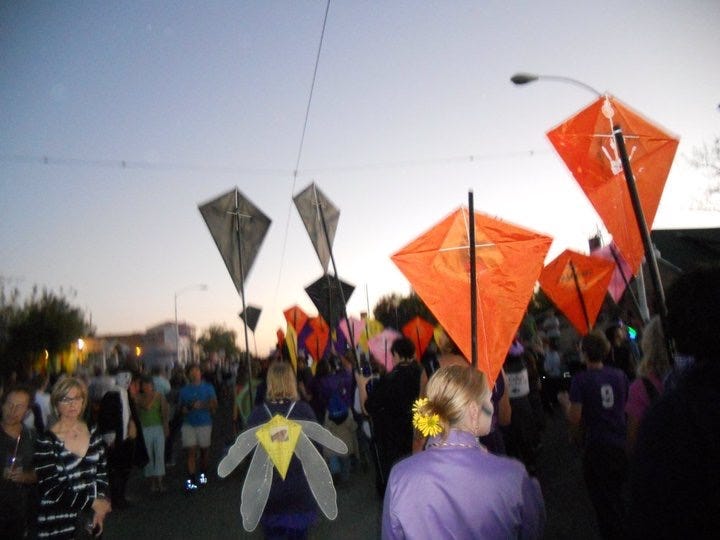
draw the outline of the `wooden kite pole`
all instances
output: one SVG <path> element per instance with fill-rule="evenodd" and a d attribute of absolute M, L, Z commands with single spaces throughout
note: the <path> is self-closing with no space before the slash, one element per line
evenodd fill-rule
<path fill-rule="evenodd" d="M 238 192 L 236 188 L 235 197 L 235 212 L 234 210 L 237 239 L 238 241 L 238 249 L 240 273 L 241 296 L 243 313 L 246 313 L 246 305 L 244 283 L 244 256 L 242 246 L 242 242 L 240 222 L 241 217 L 239 209 Z M 245 353 L 247 365 L 248 377 L 248 391 L 251 403 L 254 403 L 252 383 L 252 370 L 249 349 L 249 339 L 248 334 L 247 321 L 243 318 L 243 323 L 245 343 Z"/>
<path fill-rule="evenodd" d="M 639 231 L 643 242 L 646 260 L 650 270 L 650 274 L 656 297 L 656 309 L 660 317 L 665 337 L 667 350 L 671 364 L 673 363 L 674 353 L 673 343 L 669 337 L 667 317 L 667 310 L 664 291 L 661 280 L 657 259 L 650 235 L 631 166 L 624 139 L 622 129 L 619 125 L 613 125 L 613 133 L 622 165 Z"/>
<path fill-rule="evenodd" d="M 333 251 L 328 234 L 326 222 L 322 206 L 318 201 L 317 197 L 317 193 L 315 193 L 315 203 L 317 206 L 320 216 L 324 235 L 327 243 L 330 256 L 333 267 L 334 276 L 337 281 L 342 303 L 342 311 L 348 330 L 350 340 L 352 355 L 356 369 L 360 371 L 359 361 L 356 354 L 355 343 L 353 332 L 347 313 L 346 306 L 346 299 L 339 278 Z"/>
<path fill-rule="evenodd" d="M 477 330 L 477 298 L 476 265 L 475 232 L 474 207 L 474 201 L 473 192 L 471 189 L 468 193 L 469 219 L 469 246 L 470 268 L 470 282 L 471 332 L 471 363 L 474 368 L 477 368 L 478 357 Z"/>
<path fill-rule="evenodd" d="M 579 282 L 576 269 L 572 259 L 570 259 L 569 264 L 571 269 L 576 290 L 581 306 L 583 314 L 586 324 L 587 328 L 587 332 L 590 332 L 592 329 L 589 318 L 585 301 Z"/>

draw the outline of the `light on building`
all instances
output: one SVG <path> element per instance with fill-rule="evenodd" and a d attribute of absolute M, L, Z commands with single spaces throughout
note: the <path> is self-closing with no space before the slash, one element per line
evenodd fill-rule
<path fill-rule="evenodd" d="M 140 357 L 142 353 L 142 349 L 140 346 L 136 346 L 135 349 L 135 353 L 136 357 Z"/>

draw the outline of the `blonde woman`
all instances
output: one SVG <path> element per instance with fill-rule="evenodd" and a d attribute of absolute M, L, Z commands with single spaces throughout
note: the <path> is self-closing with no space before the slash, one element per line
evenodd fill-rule
<path fill-rule="evenodd" d="M 106 456 L 101 437 L 93 428 L 89 430 L 82 418 L 89 397 L 85 385 L 78 378 L 68 377 L 58 381 L 51 394 L 51 405 L 57 418 L 56 423 L 37 439 L 34 461 L 40 495 L 40 506 L 38 514 L 38 538 L 67 539 L 75 538 L 78 516 L 82 512 L 88 514 L 87 528 L 96 536 L 101 535 L 105 518 L 112 508 L 108 498 L 108 486 Z"/>
<path fill-rule="evenodd" d="M 413 425 L 428 438 L 426 450 L 398 462 L 391 471 L 385 496 L 382 523 L 382 538 L 386 540 L 410 538 L 503 538 L 541 538 L 545 519 L 543 498 L 537 481 L 530 478 L 521 462 L 489 453 L 476 439 L 490 431 L 493 410 L 491 392 L 484 374 L 470 367 L 455 365 L 441 368 L 432 375 L 427 386 L 427 398 L 418 400 L 414 408 Z"/>
<path fill-rule="evenodd" d="M 306 538 L 307 531 L 317 518 L 317 506 L 298 457 L 293 455 L 284 480 L 279 475 L 277 469 L 273 467 L 273 478 L 268 500 L 260 521 L 266 538 Z M 273 416 L 279 415 L 292 419 L 317 421 L 311 406 L 299 399 L 295 372 L 291 364 L 281 361 L 273 361 L 267 370 L 265 404 L 255 407 L 248 419 L 248 428 L 267 423 Z"/>

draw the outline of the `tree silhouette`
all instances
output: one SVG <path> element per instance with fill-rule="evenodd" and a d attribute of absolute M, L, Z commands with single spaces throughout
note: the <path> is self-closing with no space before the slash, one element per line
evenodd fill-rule
<path fill-rule="evenodd" d="M 198 344 L 203 350 L 205 354 L 214 353 L 219 353 L 223 352 L 226 358 L 237 356 L 239 353 L 239 349 L 236 344 L 236 332 L 221 325 L 211 325 L 201 336 L 198 340 Z"/>
<path fill-rule="evenodd" d="M 437 321 L 429 309 L 416 293 L 412 292 L 407 296 L 403 297 L 395 293 L 384 296 L 378 301 L 373 310 L 374 318 L 382 323 L 384 327 L 390 327 L 400 330 L 408 322 L 417 316 L 419 316 L 433 324 L 437 324 Z"/>
<path fill-rule="evenodd" d="M 71 305 L 63 290 L 58 293 L 45 289 L 39 294 L 36 286 L 27 300 L 21 306 L 17 289 L 8 295 L 2 287 L 0 293 L 0 371 L 4 377 L 15 371 L 21 380 L 29 377 L 32 362 L 47 350 L 48 357 L 53 357 L 65 350 L 80 337 L 88 335 L 92 329 L 86 321 L 84 312 L 79 308 Z"/>

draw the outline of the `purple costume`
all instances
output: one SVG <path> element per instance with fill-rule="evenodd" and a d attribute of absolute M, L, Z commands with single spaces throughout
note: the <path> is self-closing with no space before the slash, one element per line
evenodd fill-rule
<path fill-rule="evenodd" d="M 426 450 L 400 461 L 393 467 L 385 496 L 382 523 L 382 540 L 406 539 L 476 539 L 541 538 L 545 520 L 544 502 L 539 485 L 536 480 L 530 478 L 520 462 L 488 453 L 470 433 L 452 429 L 445 440 L 438 436 L 429 439 Z"/>

